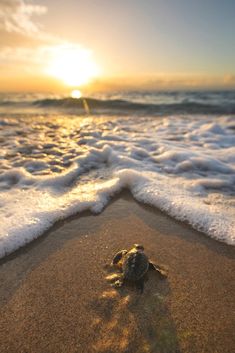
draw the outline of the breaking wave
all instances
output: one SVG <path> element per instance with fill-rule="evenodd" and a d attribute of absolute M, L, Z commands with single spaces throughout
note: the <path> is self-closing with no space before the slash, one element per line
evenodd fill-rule
<path fill-rule="evenodd" d="M 227 92 L 144 92 L 130 92 L 108 95 L 98 95 L 95 97 L 82 97 L 78 99 L 74 98 L 53 96 L 32 95 L 18 96 L 10 95 L 0 98 L 0 107 L 2 111 L 8 108 L 12 110 L 17 109 L 22 112 L 25 109 L 41 112 L 49 111 L 51 113 L 65 112 L 69 114 L 82 114 L 86 113 L 95 114 L 121 114 L 127 115 L 131 114 L 140 115 L 153 115 L 176 114 L 235 114 L 235 94 L 232 90 Z"/>
<path fill-rule="evenodd" d="M 124 100 L 101 100 L 90 98 L 81 98 L 77 99 L 71 98 L 66 98 L 62 99 L 47 99 L 36 101 L 33 104 L 38 107 L 45 108 L 51 108 L 74 109 L 93 113 L 102 111 L 106 111 L 109 113 L 111 111 L 116 113 L 117 111 L 128 114 L 132 112 L 150 114 L 183 114 L 187 113 L 192 114 L 235 114 L 235 104 L 232 104 L 223 106 L 190 102 L 181 103 L 161 104 L 153 104 L 137 103 Z"/>

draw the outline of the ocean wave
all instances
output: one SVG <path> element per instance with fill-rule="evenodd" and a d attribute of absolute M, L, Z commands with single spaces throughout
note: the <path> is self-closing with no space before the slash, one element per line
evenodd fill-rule
<path fill-rule="evenodd" d="M 100 110 L 110 112 L 111 111 L 115 112 L 119 111 L 123 113 L 138 112 L 152 115 L 155 114 L 182 114 L 186 113 L 195 114 L 235 114 L 235 104 L 218 105 L 216 104 L 209 104 L 193 102 L 172 103 L 166 104 L 160 104 L 133 102 L 122 99 L 114 99 L 104 100 L 84 97 L 77 99 L 72 98 L 54 99 L 44 99 L 33 102 L 33 105 L 38 107 L 45 108 L 77 109 L 81 111 L 95 112 L 99 112 Z"/>
<path fill-rule="evenodd" d="M 176 102 L 172 99 L 169 103 L 153 103 L 145 100 L 141 101 L 133 101 L 126 99 L 100 99 L 88 97 L 82 97 L 78 99 L 66 97 L 68 98 L 49 98 L 25 101 L 23 100 L 0 100 L 0 106 L 1 110 L 7 109 L 12 111 L 16 110 L 23 112 L 26 110 L 44 112 L 47 110 L 51 113 L 65 112 L 75 114 L 116 114 L 136 114 L 145 115 L 184 114 L 235 114 L 235 104 L 234 100 L 225 102 L 204 100 L 204 101 L 190 100 L 182 98 L 180 102 Z"/>

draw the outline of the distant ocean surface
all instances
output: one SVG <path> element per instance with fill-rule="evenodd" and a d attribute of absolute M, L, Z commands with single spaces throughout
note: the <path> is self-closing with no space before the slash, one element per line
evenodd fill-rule
<path fill-rule="evenodd" d="M 112 196 L 125 188 L 130 190 L 136 200 L 158 208 L 175 218 L 189 223 L 192 227 L 214 238 L 235 245 L 235 91 L 209 92 L 210 91 L 188 92 L 125 91 L 75 99 L 64 96 L 33 94 L 0 94 L 0 144 L 1 148 L 0 163 L 0 258 L 29 242 L 40 235 L 58 220 L 88 209 L 97 213 L 102 211 Z"/>

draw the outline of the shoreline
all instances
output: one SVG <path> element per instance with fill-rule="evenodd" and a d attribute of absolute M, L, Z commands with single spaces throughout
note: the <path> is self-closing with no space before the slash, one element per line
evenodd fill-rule
<path fill-rule="evenodd" d="M 31 247 L 37 246 L 45 237 L 49 236 L 51 232 L 53 232 L 63 226 L 67 223 L 79 218 L 94 216 L 95 217 L 100 216 L 107 208 L 120 199 L 125 199 L 130 200 L 139 205 L 145 209 L 149 210 L 151 213 L 162 214 L 162 216 L 166 216 L 169 220 L 184 227 L 185 227 L 203 237 L 209 238 L 214 242 L 222 244 L 226 247 L 230 247 L 235 249 L 235 245 L 226 242 L 216 238 L 212 237 L 208 234 L 195 228 L 187 221 L 182 221 L 170 215 L 159 208 L 153 205 L 139 201 L 135 199 L 130 190 L 124 188 L 119 192 L 110 197 L 110 199 L 101 212 L 97 213 L 92 212 L 90 209 L 73 214 L 57 221 L 41 234 L 27 243 L 12 251 L 0 258 L 0 266 L 6 262 L 10 261 L 25 252 L 30 251 Z"/>
<path fill-rule="evenodd" d="M 0 260 L 0 278 L 1 282 L 0 297 L 1 317 L 0 350 L 4 352 L 110 352 L 186 352 L 191 353 L 214 352 L 232 353 L 235 348 L 234 332 L 235 322 L 233 312 L 235 305 L 233 297 L 235 290 L 235 248 L 230 245 L 220 242 L 194 230 L 188 225 L 175 220 L 160 211 L 149 206 L 137 203 L 128 192 L 123 192 L 110 202 L 106 209 L 100 215 L 94 215 L 87 211 L 57 223 L 42 236 Z M 116 251 L 126 247 L 130 248 L 135 241 L 145 245 L 147 255 L 153 260 L 167 268 L 169 273 L 167 281 L 160 281 L 151 272 L 142 297 L 135 289 L 124 287 L 119 290 L 112 289 L 107 278 L 112 272 L 108 265 Z"/>

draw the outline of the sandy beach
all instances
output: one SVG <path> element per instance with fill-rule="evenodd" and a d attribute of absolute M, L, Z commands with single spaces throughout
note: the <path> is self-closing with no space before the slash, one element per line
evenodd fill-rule
<path fill-rule="evenodd" d="M 234 43 L 235 23 L 235 1 L 143 1 L 139 0 L 113 1 L 0 0 L 0 353 L 235 353 L 235 47 Z M 117 252 L 128 255 L 116 264 Z"/>
<path fill-rule="evenodd" d="M 0 261 L 0 307 L 0 352 L 9 353 L 48 353 L 133 352 L 231 353 L 235 351 L 235 303 L 234 299 L 235 287 L 235 248 L 214 240 L 150 207 L 136 203 L 128 193 L 123 193 L 99 215 L 83 214 L 58 223 L 48 233 Z M 167 280 L 161 280 L 155 272 L 151 272 L 142 295 L 134 288 L 126 286 L 117 290 L 111 287 L 109 278 L 114 272 L 109 265 L 114 254 L 122 248 L 129 248 L 136 242 L 143 244 L 149 257 L 158 264 L 164 266 L 168 272 Z"/>

